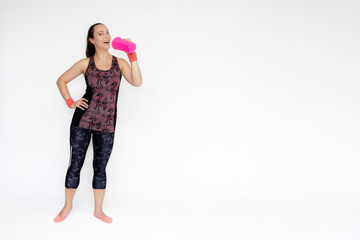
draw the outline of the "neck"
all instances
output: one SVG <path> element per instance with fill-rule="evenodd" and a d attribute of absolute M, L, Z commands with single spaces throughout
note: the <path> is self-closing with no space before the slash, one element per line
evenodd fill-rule
<path fill-rule="evenodd" d="M 108 57 L 112 55 L 107 51 L 109 50 L 102 50 L 96 49 L 94 56 L 94 58 L 101 60 L 100 61 L 108 58 L 110 58 Z"/>

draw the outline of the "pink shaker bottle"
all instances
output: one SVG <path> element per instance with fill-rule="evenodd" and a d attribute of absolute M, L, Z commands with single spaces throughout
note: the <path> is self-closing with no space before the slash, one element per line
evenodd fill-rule
<path fill-rule="evenodd" d="M 136 44 L 125 40 L 119 37 L 115 37 L 112 41 L 112 47 L 115 49 L 123 51 L 130 53 L 131 53 L 135 52 L 136 46 Z"/>

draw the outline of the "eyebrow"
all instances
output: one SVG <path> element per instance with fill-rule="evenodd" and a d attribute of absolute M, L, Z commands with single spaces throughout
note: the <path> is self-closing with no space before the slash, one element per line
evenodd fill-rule
<path fill-rule="evenodd" d="M 100 31 L 98 33 L 102 32 L 104 31 Z M 109 32 L 109 30 L 106 31 Z"/>

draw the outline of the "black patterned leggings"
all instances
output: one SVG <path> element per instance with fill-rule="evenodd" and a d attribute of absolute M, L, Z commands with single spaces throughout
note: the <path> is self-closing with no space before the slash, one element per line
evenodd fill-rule
<path fill-rule="evenodd" d="M 114 133 L 104 132 L 81 128 L 77 126 L 70 124 L 70 156 L 69 163 L 65 179 L 65 187 L 71 189 L 75 189 L 78 187 L 80 180 L 80 172 L 83 165 L 86 154 L 90 141 L 92 132 L 93 136 L 93 146 L 94 150 L 93 165 L 94 173 L 93 177 L 92 186 L 95 189 L 106 189 L 106 171 L 105 169 L 111 154 L 113 146 L 114 138 Z"/>

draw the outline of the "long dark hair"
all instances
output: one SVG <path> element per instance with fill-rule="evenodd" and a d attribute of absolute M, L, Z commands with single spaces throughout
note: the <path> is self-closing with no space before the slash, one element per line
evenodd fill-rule
<path fill-rule="evenodd" d="M 94 27 L 97 25 L 101 25 L 99 24 L 104 25 L 101 23 L 96 23 L 94 24 L 89 28 L 87 38 L 87 39 L 86 56 L 89 57 L 93 56 L 95 53 L 95 46 L 90 42 L 89 38 L 94 38 Z"/>

